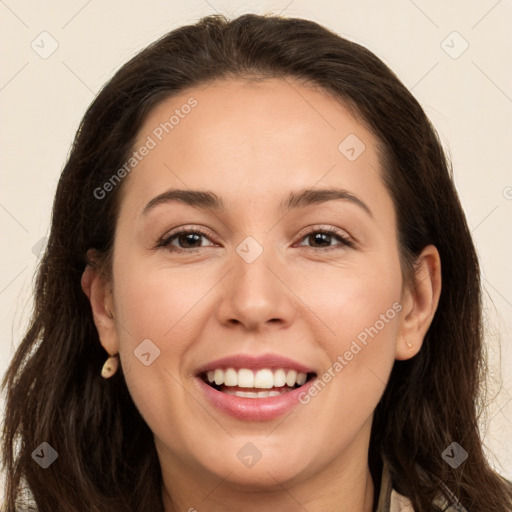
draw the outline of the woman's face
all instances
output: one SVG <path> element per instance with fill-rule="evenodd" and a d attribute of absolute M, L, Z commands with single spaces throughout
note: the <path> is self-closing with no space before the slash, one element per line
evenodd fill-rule
<path fill-rule="evenodd" d="M 117 323 L 114 331 L 100 330 L 101 341 L 111 354 L 119 351 L 129 390 L 135 404 L 153 432 L 163 471 L 169 478 L 187 474 L 200 478 L 214 477 L 262 488 L 313 477 L 326 467 L 334 471 L 367 453 L 373 412 L 383 392 L 395 359 L 411 357 L 420 348 L 403 349 L 407 314 L 412 310 L 412 298 L 402 285 L 394 206 L 381 178 L 376 138 L 341 105 L 325 93 L 290 80 L 274 79 L 254 83 L 226 81 L 192 89 L 158 105 L 144 123 L 133 150 L 139 151 L 136 164 L 125 179 L 113 255 L 113 293 L 107 300 Z M 290 390 L 287 384 L 303 383 L 303 372 L 310 378 L 300 389 Z M 204 382 L 209 377 L 225 384 L 217 389 Z M 172 236 L 182 228 L 187 234 Z"/>

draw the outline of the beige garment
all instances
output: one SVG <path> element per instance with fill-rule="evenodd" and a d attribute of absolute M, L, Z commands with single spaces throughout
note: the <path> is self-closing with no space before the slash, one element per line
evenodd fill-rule
<path fill-rule="evenodd" d="M 383 460 L 383 465 L 381 483 L 378 504 L 376 512 L 414 512 L 411 502 L 408 498 L 400 494 L 394 489 L 387 461 Z M 467 509 L 462 506 L 457 500 L 455 496 L 452 496 L 453 501 L 449 502 L 444 498 L 440 496 L 433 503 L 438 506 L 445 512 L 467 512 Z M 446 489 L 447 493 L 451 495 L 448 489 Z"/>
<path fill-rule="evenodd" d="M 383 459 L 383 465 L 380 490 L 378 504 L 376 512 L 414 512 L 410 502 L 407 498 L 400 495 L 393 489 L 391 476 L 389 470 L 387 461 Z"/>

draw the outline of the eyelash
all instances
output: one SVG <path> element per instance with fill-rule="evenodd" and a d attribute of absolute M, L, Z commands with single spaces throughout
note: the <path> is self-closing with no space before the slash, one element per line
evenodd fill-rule
<path fill-rule="evenodd" d="M 157 243 L 157 248 L 166 247 L 170 252 L 179 253 L 194 253 L 204 248 L 205 247 L 200 247 L 189 249 L 184 249 L 171 245 L 171 242 L 179 236 L 185 234 L 194 234 L 210 238 L 208 234 L 198 228 L 190 229 L 186 227 L 168 235 L 164 235 Z M 323 252 L 338 249 L 342 246 L 353 248 L 355 243 L 336 229 L 330 228 L 319 229 L 317 228 L 305 233 L 300 240 L 302 240 L 311 235 L 321 233 L 336 237 L 341 240 L 341 244 L 324 248 L 309 247 L 313 252 Z"/>

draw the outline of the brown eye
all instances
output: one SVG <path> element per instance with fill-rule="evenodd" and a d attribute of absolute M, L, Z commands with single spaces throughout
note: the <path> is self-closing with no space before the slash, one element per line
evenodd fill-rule
<path fill-rule="evenodd" d="M 165 247 L 172 252 L 194 252 L 202 248 L 201 241 L 202 238 L 208 238 L 207 234 L 199 230 L 183 229 L 165 236 L 158 243 L 157 247 Z M 173 244 L 174 240 L 180 245 Z"/>
<path fill-rule="evenodd" d="M 319 250 L 328 249 L 326 250 L 334 249 L 341 245 L 342 246 L 354 247 L 353 242 L 340 232 L 335 229 L 316 229 L 303 236 L 301 240 L 307 240 L 315 244 L 321 244 L 321 247 L 308 246 L 315 250 Z M 332 246 L 330 242 L 334 239 L 337 239 L 341 241 L 341 244 L 336 244 Z"/>

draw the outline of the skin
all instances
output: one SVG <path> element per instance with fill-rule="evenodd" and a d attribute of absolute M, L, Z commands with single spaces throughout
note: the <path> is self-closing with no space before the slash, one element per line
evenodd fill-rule
<path fill-rule="evenodd" d="M 439 254 L 433 245 L 425 248 L 419 257 L 418 285 L 410 290 L 403 281 L 399 261 L 395 208 L 382 180 L 376 138 L 342 105 L 323 91 L 288 80 L 270 79 L 255 83 L 231 80 L 194 88 L 159 104 L 149 115 L 139 133 L 135 148 L 192 95 L 199 104 L 139 163 L 123 183 L 123 196 L 115 236 L 112 277 L 108 281 L 88 265 L 81 283 L 90 300 L 101 343 L 110 354 L 119 354 L 131 396 L 154 434 L 164 481 L 163 494 L 165 511 L 221 511 L 302 510 L 350 512 L 372 510 L 374 488 L 367 462 L 372 414 L 383 392 L 395 360 L 416 356 L 437 307 L 441 287 Z M 237 353 L 259 354 L 274 352 L 307 364 L 322 376 L 365 328 L 372 326 L 396 301 L 403 307 L 307 405 L 297 405 L 289 415 L 270 421 L 251 422 L 233 418 L 211 406 L 195 385 L 195 369 L 211 360 Z M 331 187 L 345 188 L 370 207 L 373 217 L 352 202 L 335 200 L 294 210 L 283 216 L 278 204 L 294 190 Z M 145 217 L 141 212 L 150 200 L 170 188 L 210 190 L 225 201 L 225 211 L 213 212 L 174 202 L 157 206 Z M 168 247 L 156 248 L 159 238 L 180 226 L 204 229 L 208 235 L 187 246 L 187 239 L 174 239 L 173 246 L 192 253 L 170 252 Z M 348 134 L 356 134 L 367 148 L 355 161 L 349 161 L 337 148 Z M 160 356 L 149 366 L 142 365 L 132 354 L 143 339 L 149 339 L 160 349 Z M 264 252 L 249 264 L 235 250 L 248 235 L 257 240 Z M 358 243 L 351 248 L 333 236 L 323 243 L 306 235 L 331 226 Z M 245 467 L 236 454 L 247 442 L 253 443 L 263 455 L 253 467 Z"/>

